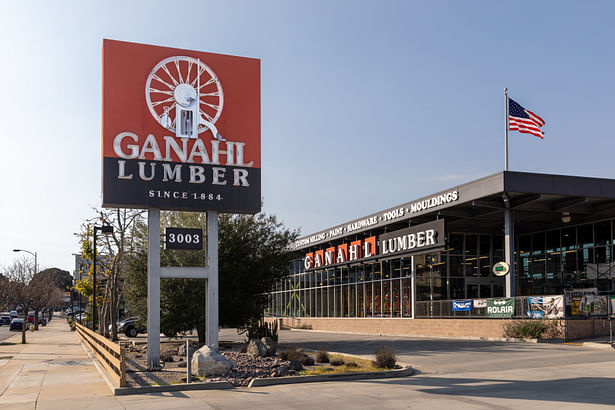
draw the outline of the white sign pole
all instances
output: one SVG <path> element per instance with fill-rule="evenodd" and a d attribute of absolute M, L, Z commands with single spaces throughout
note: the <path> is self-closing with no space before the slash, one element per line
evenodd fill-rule
<path fill-rule="evenodd" d="M 147 330 L 148 338 L 147 361 L 149 369 L 160 369 L 160 279 L 161 275 L 160 262 L 160 209 L 150 208 L 148 211 L 148 314 L 148 328 Z"/>
<path fill-rule="evenodd" d="M 210 210 L 207 214 L 207 249 L 208 267 L 207 286 L 206 309 L 206 344 L 214 350 L 218 350 L 218 285 L 218 212 Z"/>

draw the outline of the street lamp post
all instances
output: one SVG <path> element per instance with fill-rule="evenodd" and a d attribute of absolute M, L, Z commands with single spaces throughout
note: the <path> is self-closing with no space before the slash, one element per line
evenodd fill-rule
<path fill-rule="evenodd" d="M 24 252 L 28 253 L 34 257 L 34 273 L 38 272 L 37 271 L 37 253 L 22 249 L 13 249 L 13 252 Z"/>
<path fill-rule="evenodd" d="M 102 226 L 94 226 L 93 241 L 93 283 L 92 281 L 93 289 L 93 301 L 92 324 L 92 330 L 96 332 L 96 316 L 97 312 L 96 299 L 96 287 L 97 265 L 97 232 L 99 231 L 104 234 L 113 233 L 113 227 L 109 225 L 104 225 Z"/>

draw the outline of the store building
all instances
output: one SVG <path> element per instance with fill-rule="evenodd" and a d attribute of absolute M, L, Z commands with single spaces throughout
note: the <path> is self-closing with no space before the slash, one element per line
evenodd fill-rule
<path fill-rule="evenodd" d="M 593 288 L 599 291 L 613 291 L 615 284 L 612 273 L 615 211 L 615 180 L 607 179 L 504 171 L 299 238 L 291 247 L 297 256 L 292 265 L 291 274 L 279 281 L 269 296 L 267 316 L 280 318 L 287 323 L 301 324 L 325 330 L 364 331 L 380 327 L 375 333 L 438 335 L 442 333 L 428 329 L 411 321 L 369 322 L 361 319 L 464 318 L 464 313 L 451 312 L 451 300 L 542 295 L 563 295 L 571 290 Z M 488 336 L 502 331 L 500 323 L 497 329 L 468 331 L 473 335 Z M 525 315 L 524 307 L 518 302 L 515 317 Z M 467 320 L 461 325 L 448 326 L 472 327 Z M 483 321 L 478 327 L 494 326 Z"/>

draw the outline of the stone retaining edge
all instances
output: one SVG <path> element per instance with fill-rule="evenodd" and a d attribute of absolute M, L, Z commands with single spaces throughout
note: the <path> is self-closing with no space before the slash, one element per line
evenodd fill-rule
<path fill-rule="evenodd" d="M 405 367 L 407 368 L 387 371 L 347 373 L 326 375 L 290 376 L 286 377 L 262 378 L 254 379 L 249 383 L 248 388 L 275 385 L 305 383 L 335 381 L 362 380 L 367 379 L 377 379 L 386 378 L 405 377 L 413 375 L 416 371 L 411 367 Z"/>
<path fill-rule="evenodd" d="M 208 382 L 186 383 L 170 385 L 147 386 L 119 387 L 115 388 L 113 392 L 114 396 L 137 394 L 181 391 L 200 390 L 209 390 L 214 389 L 218 390 L 227 389 L 234 389 L 233 385 L 224 381 L 215 381 L 213 382 Z"/>

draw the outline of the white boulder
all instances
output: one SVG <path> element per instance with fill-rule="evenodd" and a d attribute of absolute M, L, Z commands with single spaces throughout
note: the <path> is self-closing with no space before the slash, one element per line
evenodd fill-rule
<path fill-rule="evenodd" d="M 200 349 L 193 353 L 191 363 L 192 369 L 192 373 L 199 376 L 210 375 L 222 375 L 227 373 L 232 367 L 232 363 L 222 355 L 208 346 L 202 346 Z"/>

